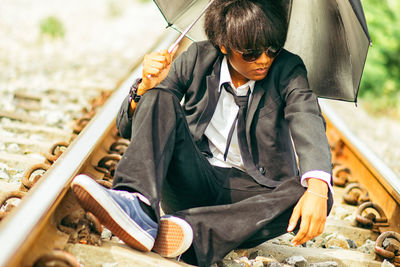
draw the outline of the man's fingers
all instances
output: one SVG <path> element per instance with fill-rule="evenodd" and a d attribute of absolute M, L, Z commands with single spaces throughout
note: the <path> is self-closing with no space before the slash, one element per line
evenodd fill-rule
<path fill-rule="evenodd" d="M 302 244 L 301 242 L 306 236 L 308 232 L 309 228 L 309 222 L 308 218 L 304 218 L 302 217 L 300 225 L 300 227 L 299 231 L 296 235 L 292 240 L 291 242 L 296 246 Z"/>
<path fill-rule="evenodd" d="M 155 54 L 150 54 L 149 60 L 150 58 L 153 61 L 157 61 L 161 62 L 163 61 L 167 61 L 166 57 L 169 55 L 158 54 L 159 53 Z"/>
<path fill-rule="evenodd" d="M 319 229 L 317 235 L 317 236 L 323 233 L 325 225 L 325 223 L 321 223 L 320 225 L 319 223 Z"/>
<path fill-rule="evenodd" d="M 298 240 L 298 243 L 301 244 L 302 244 L 313 238 L 317 236 L 319 231 L 319 227 L 318 223 L 317 223 L 313 220 L 311 220 L 309 224 L 309 226 L 307 231 L 301 240 Z"/>
<path fill-rule="evenodd" d="M 159 68 L 149 67 L 146 70 L 146 75 L 156 76 L 162 71 Z"/>
<path fill-rule="evenodd" d="M 151 68 L 160 69 L 158 70 L 163 70 L 165 68 L 165 64 L 162 62 L 154 61 L 150 63 L 148 67 Z"/>
<path fill-rule="evenodd" d="M 158 53 L 153 53 L 151 54 L 146 54 L 144 57 L 144 62 L 154 62 L 152 61 L 162 62 L 166 60 L 164 55 L 162 55 Z"/>
<path fill-rule="evenodd" d="M 300 229 L 296 235 L 291 242 L 295 245 L 299 245 L 315 237 L 322 233 L 325 224 L 326 218 L 326 211 L 327 209 L 325 200 L 321 199 L 317 196 L 309 196 L 306 192 L 301 198 L 296 206 L 290 219 L 289 222 L 288 232 L 292 231 L 295 227 L 298 220 L 301 217 Z"/>
<path fill-rule="evenodd" d="M 299 210 L 298 205 L 296 205 L 291 216 L 287 230 L 289 232 L 293 231 L 295 228 L 300 217 L 300 208 Z"/>
<path fill-rule="evenodd" d="M 155 52 L 144 56 L 144 64 L 151 65 L 157 62 L 161 64 L 162 64 L 163 68 L 164 68 L 170 64 L 171 62 L 171 55 L 166 52 L 166 53 L 159 52 Z"/>
<path fill-rule="evenodd" d="M 319 235 L 323 232 L 325 224 L 325 222 L 324 218 L 321 218 L 309 217 L 308 223 L 304 223 L 304 225 L 303 226 L 303 221 L 302 219 L 302 224 L 300 226 L 300 230 L 297 235 L 293 238 L 292 243 L 296 245 L 299 245 L 306 242 Z"/>
<path fill-rule="evenodd" d="M 160 55 L 163 56 L 164 60 L 163 58 L 163 64 L 164 62 L 165 66 L 168 66 L 172 61 L 174 51 L 173 51 L 170 53 L 168 53 L 168 50 L 162 50 L 161 52 L 160 50 Z"/>

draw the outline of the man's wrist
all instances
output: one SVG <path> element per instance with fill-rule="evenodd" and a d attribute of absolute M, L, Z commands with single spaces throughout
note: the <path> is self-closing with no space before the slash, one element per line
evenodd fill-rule
<path fill-rule="evenodd" d="M 326 182 L 317 178 L 309 178 L 307 179 L 308 185 L 308 189 L 314 192 L 316 192 L 320 194 L 327 195 L 329 190 L 328 185 Z"/>
<path fill-rule="evenodd" d="M 138 85 L 137 94 L 141 96 L 147 91 L 143 82 L 140 82 Z"/>
<path fill-rule="evenodd" d="M 138 93 L 139 87 L 142 81 L 142 79 L 137 79 L 132 85 L 129 92 L 129 99 L 131 103 L 133 102 L 138 103 L 140 100 L 141 96 L 142 95 Z"/>
<path fill-rule="evenodd" d="M 329 190 L 332 194 L 333 196 L 334 192 L 331 183 L 331 174 L 327 172 L 319 170 L 312 170 L 305 172 L 301 177 L 301 185 L 305 187 L 308 187 L 308 179 L 312 178 L 314 179 L 318 179 L 325 182 L 328 186 Z"/>

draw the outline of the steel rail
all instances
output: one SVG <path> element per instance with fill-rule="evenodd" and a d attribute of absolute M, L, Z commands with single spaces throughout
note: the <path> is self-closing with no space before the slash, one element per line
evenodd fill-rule
<path fill-rule="evenodd" d="M 359 154 L 363 156 L 362 160 L 367 162 L 372 167 L 383 177 L 384 181 L 380 181 L 388 191 L 389 190 L 398 196 L 394 196 L 397 200 L 400 206 L 400 178 L 392 171 L 388 165 L 381 160 L 371 149 L 358 138 L 354 134 L 346 125 L 342 119 L 338 116 L 330 105 L 328 100 L 323 100 L 319 102 L 324 115 L 341 133 L 347 140 L 347 145 L 351 145 L 353 151 L 358 151 L 358 155 Z"/>
<path fill-rule="evenodd" d="M 0 266 L 10 266 L 9 263 L 22 247 L 34 239 L 38 231 L 40 225 L 48 215 L 58 204 L 66 193 L 74 177 L 79 171 L 85 161 L 93 151 L 98 142 L 114 122 L 120 106 L 127 94 L 131 85 L 135 78 L 140 77 L 142 68 L 138 67 L 132 73 L 118 88 L 81 133 L 61 156 L 22 200 L 17 209 L 4 219 L 0 226 Z M 176 38 L 176 32 L 169 32 L 155 48 L 155 50 L 166 49 Z"/>

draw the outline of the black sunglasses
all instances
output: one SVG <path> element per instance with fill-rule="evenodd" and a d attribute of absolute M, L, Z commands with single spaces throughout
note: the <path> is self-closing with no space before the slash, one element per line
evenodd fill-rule
<path fill-rule="evenodd" d="M 274 58 L 278 55 L 281 50 L 281 48 L 277 49 L 271 48 L 273 47 L 269 47 L 265 50 L 248 50 L 241 52 L 243 51 L 236 51 L 241 54 L 243 60 L 248 62 L 252 62 L 257 60 L 263 53 L 266 53 L 268 57 L 273 58 Z"/>

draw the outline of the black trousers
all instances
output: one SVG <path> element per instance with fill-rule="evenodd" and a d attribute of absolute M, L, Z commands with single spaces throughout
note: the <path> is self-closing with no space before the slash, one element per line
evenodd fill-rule
<path fill-rule="evenodd" d="M 300 185 L 299 177 L 291 177 L 274 189 L 265 187 L 257 183 L 243 171 L 233 168 L 223 168 L 212 166 L 196 146 L 191 135 L 181 106 L 177 97 L 168 91 L 152 89 L 143 96 L 133 116 L 131 142 L 116 170 L 114 180 L 114 188 L 140 192 L 149 199 L 158 217 L 160 202 L 164 211 L 184 219 L 193 227 L 194 239 L 191 247 L 182 257 L 186 262 L 203 266 L 208 266 L 221 259 L 233 249 L 253 247 L 267 240 L 285 233 L 293 208 L 306 189 Z M 329 210 L 332 205 L 332 198 L 330 198 Z"/>

